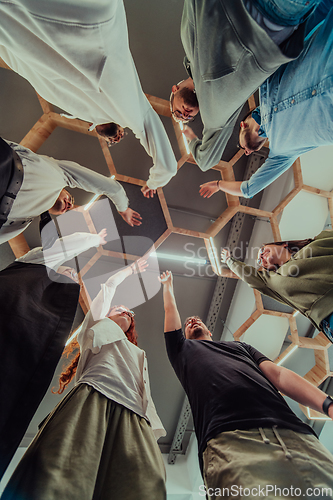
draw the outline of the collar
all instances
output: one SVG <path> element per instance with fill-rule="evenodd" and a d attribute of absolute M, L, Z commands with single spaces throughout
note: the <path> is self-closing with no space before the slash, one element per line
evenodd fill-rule
<path fill-rule="evenodd" d="M 259 136 L 262 137 L 267 137 L 266 133 L 262 125 L 261 124 L 261 120 L 260 107 L 258 106 L 252 113 L 252 117 L 260 127 L 258 133 Z"/>

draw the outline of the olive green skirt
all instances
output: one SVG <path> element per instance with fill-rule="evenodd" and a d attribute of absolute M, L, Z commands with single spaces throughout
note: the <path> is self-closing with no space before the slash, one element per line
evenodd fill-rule
<path fill-rule="evenodd" d="M 93 388 L 85 384 L 79 384 L 62 400 L 47 418 L 14 472 L 1 498 L 3 500 L 139 500 L 166 500 L 165 482 L 165 470 L 161 454 L 151 428 L 147 421 L 130 410 L 108 399 Z"/>

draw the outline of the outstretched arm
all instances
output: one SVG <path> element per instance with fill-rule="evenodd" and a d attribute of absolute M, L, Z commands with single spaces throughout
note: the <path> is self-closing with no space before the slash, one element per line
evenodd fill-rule
<path fill-rule="evenodd" d="M 144 130 L 139 134 L 135 131 L 136 136 L 139 138 L 141 143 L 153 160 L 154 164 L 150 169 L 149 173 L 149 177 L 146 184 L 142 189 L 144 196 L 148 198 L 153 196 L 157 188 L 165 186 L 177 172 L 177 163 L 168 137 L 160 118 L 151 107 L 145 116 L 144 121 Z"/>
<path fill-rule="evenodd" d="M 99 234 L 83 233 L 76 233 L 57 239 L 51 247 L 43 250 L 43 247 L 38 247 L 31 250 L 22 257 L 15 259 L 19 262 L 38 264 L 46 265 L 47 267 L 56 270 L 65 262 L 94 246 L 97 247 L 106 243 L 106 229 L 102 229 Z"/>
<path fill-rule="evenodd" d="M 65 176 L 67 185 L 71 187 L 77 187 L 86 191 L 107 196 L 115 205 L 119 213 L 125 221 L 132 227 L 141 224 L 141 218 L 140 214 L 134 211 L 128 206 L 129 202 L 124 189 L 117 181 L 110 177 L 109 178 L 73 162 L 63 160 L 58 162 L 58 164 L 63 171 Z"/>
<path fill-rule="evenodd" d="M 189 148 L 197 164 L 202 171 L 206 171 L 217 165 L 220 160 L 232 133 L 240 110 L 237 110 L 224 125 L 221 123 L 222 128 L 204 128 L 204 134 L 201 141 L 193 132 L 185 132 L 189 140 Z"/>
<path fill-rule="evenodd" d="M 240 187 L 242 196 L 246 198 L 251 198 L 269 185 L 291 167 L 294 162 L 297 158 L 297 155 L 289 157 L 285 156 L 271 156 L 269 155 L 263 165 L 251 176 L 249 180 L 242 182 Z"/>
<path fill-rule="evenodd" d="M 263 294 L 273 298 L 278 301 L 289 306 L 294 309 L 294 305 L 288 301 L 285 297 L 282 298 L 275 290 L 273 286 L 271 288 L 270 272 L 265 270 L 261 271 L 232 257 L 228 249 L 222 249 L 221 254 L 221 262 L 226 264 L 232 272 L 251 287 L 256 289 Z"/>
<path fill-rule="evenodd" d="M 237 196 L 243 196 L 242 192 L 240 187 L 242 183 L 241 181 L 227 181 L 220 180 L 216 181 L 212 181 L 202 184 L 199 191 L 200 195 L 206 198 L 210 198 L 211 196 L 219 191 L 222 191 L 229 194 Z"/>
<path fill-rule="evenodd" d="M 163 295 L 165 314 L 164 331 L 167 332 L 177 330 L 181 328 L 181 321 L 179 313 L 177 307 L 174 294 L 173 285 L 173 277 L 171 271 L 167 271 L 162 273 L 159 279 L 163 286 Z"/>
<path fill-rule="evenodd" d="M 110 177 L 107 177 L 82 166 L 74 162 L 65 160 L 57 160 L 58 166 L 60 167 L 64 174 L 66 185 L 70 187 L 77 187 L 86 191 L 102 195 L 106 195 L 115 205 L 119 213 L 125 211 L 128 207 L 128 199 L 125 191 L 121 185 L 117 181 Z"/>
<path fill-rule="evenodd" d="M 267 285 L 263 277 L 262 273 L 255 268 L 242 262 L 235 259 L 231 256 L 230 251 L 226 248 L 221 249 L 221 262 L 227 264 L 230 269 L 241 279 L 246 282 L 250 286 L 258 290 L 262 293 L 271 294 L 271 291 Z"/>
<path fill-rule="evenodd" d="M 302 405 L 307 406 L 319 412 L 323 412 L 322 406 L 327 396 L 325 393 L 297 374 L 287 368 L 277 365 L 271 361 L 266 360 L 260 363 L 259 367 L 264 374 L 279 391 Z M 333 405 L 331 405 L 328 411 L 330 418 L 333 419 Z"/>
<path fill-rule="evenodd" d="M 106 317 L 110 309 L 112 300 L 114 296 L 117 286 L 125 280 L 130 275 L 145 271 L 148 265 L 146 261 L 142 257 L 128 266 L 125 267 L 110 277 L 105 283 L 101 285 L 101 290 L 92 302 L 90 308 L 93 319 L 95 322 Z"/>
<path fill-rule="evenodd" d="M 264 164 L 246 181 L 212 181 L 205 183 L 200 186 L 200 195 L 206 198 L 209 198 L 219 190 L 232 195 L 248 198 L 252 198 L 256 194 L 261 191 L 269 185 L 287 170 L 289 169 L 296 159 L 296 157 L 287 157 L 280 156 L 276 157 L 268 157 Z"/>

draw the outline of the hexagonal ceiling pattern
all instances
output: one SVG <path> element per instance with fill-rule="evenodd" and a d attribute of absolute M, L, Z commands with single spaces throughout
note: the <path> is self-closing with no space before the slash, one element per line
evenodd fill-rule
<path fill-rule="evenodd" d="M 327 215 L 323 218 L 327 204 L 331 221 L 333 221 L 333 203 L 331 190 L 333 186 L 330 176 L 328 179 L 321 178 L 313 181 L 313 160 L 310 152 L 301 162 L 298 158 L 293 165 L 294 186 L 281 202 L 272 211 L 265 211 L 240 204 L 240 198 L 226 193 L 227 207 L 205 232 L 174 226 L 170 214 L 162 188 L 157 189 L 157 198 L 149 214 L 156 213 L 155 224 L 157 230 L 147 238 L 154 244 L 143 246 L 139 253 L 136 249 L 104 248 L 100 247 L 81 269 L 80 278 L 83 285 L 80 302 L 84 312 L 89 309 L 90 295 L 84 284 L 83 277 L 87 278 L 91 269 L 98 264 L 99 259 L 109 257 L 125 263 L 136 259 L 144 254 L 148 255 L 153 251 L 172 234 L 185 235 L 204 240 L 210 262 L 214 271 L 218 276 L 236 278 L 231 271 L 221 267 L 218 251 L 214 243 L 214 238 L 238 212 L 269 219 L 275 242 L 290 237 L 285 221 L 296 212 L 302 212 L 303 217 L 297 226 L 300 234 L 306 229 L 307 233 L 316 234 L 322 229 Z M 305 338 L 298 335 L 295 317 L 296 311 L 289 313 L 265 309 L 259 292 L 253 290 L 256 308 L 234 334 L 235 341 L 241 339 L 256 345 L 255 331 L 252 327 L 256 321 L 266 322 L 275 333 L 275 343 L 272 347 L 272 353 L 276 363 L 282 363 L 295 349 L 302 348 L 313 349 L 315 358 L 315 366 L 303 377 L 318 386 L 327 378 L 333 375 L 330 368 L 327 350 L 331 344 L 321 331 L 315 338 Z M 96 137 L 100 144 L 110 175 L 133 190 L 138 189 L 145 184 L 144 180 L 120 174 L 105 141 L 99 137 L 95 131 L 89 131 L 89 123 L 76 119 L 69 119 L 60 115 L 51 104 L 38 96 L 42 113 L 40 118 L 24 137 L 20 144 L 36 152 L 58 126 L 60 127 Z M 186 163 L 195 164 L 179 125 L 172 120 L 181 156 L 178 162 L 178 170 Z M 241 150 L 228 161 L 221 161 L 213 168 L 220 173 L 222 180 L 235 180 L 234 167 L 245 152 Z M 97 199 L 87 211 L 84 206 L 75 209 L 82 214 L 90 232 L 97 233 L 100 225 L 94 215 L 96 204 L 101 200 Z M 168 101 L 147 94 L 152 106 L 158 114 L 172 119 Z M 8 242 L 17 258 L 25 253 L 30 249 L 22 234 Z M 290 328 L 290 346 L 278 355 L 288 328 Z M 309 413 L 309 409 L 301 408 L 309 418 L 316 418 L 315 412 Z M 255 109 L 255 101 L 253 96 L 248 100 L 249 109 Z M 304 238 L 293 232 L 293 238 Z M 0 59 L 0 67 L 8 68 Z M 319 212 L 318 218 L 312 215 Z"/>

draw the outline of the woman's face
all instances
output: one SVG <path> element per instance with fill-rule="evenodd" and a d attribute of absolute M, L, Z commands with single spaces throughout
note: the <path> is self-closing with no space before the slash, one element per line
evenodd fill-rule
<path fill-rule="evenodd" d="M 285 263 L 290 260 L 291 255 L 286 245 L 277 245 L 272 244 L 268 245 L 264 245 L 259 251 L 258 256 L 258 264 L 268 270 L 276 270 L 276 266 L 279 267 Z"/>
<path fill-rule="evenodd" d="M 121 305 L 117 305 L 112 307 L 109 312 L 108 317 L 120 326 L 121 329 L 125 332 L 127 332 L 131 325 L 131 320 L 134 315 L 133 311 L 131 311 L 125 306 Z"/>

